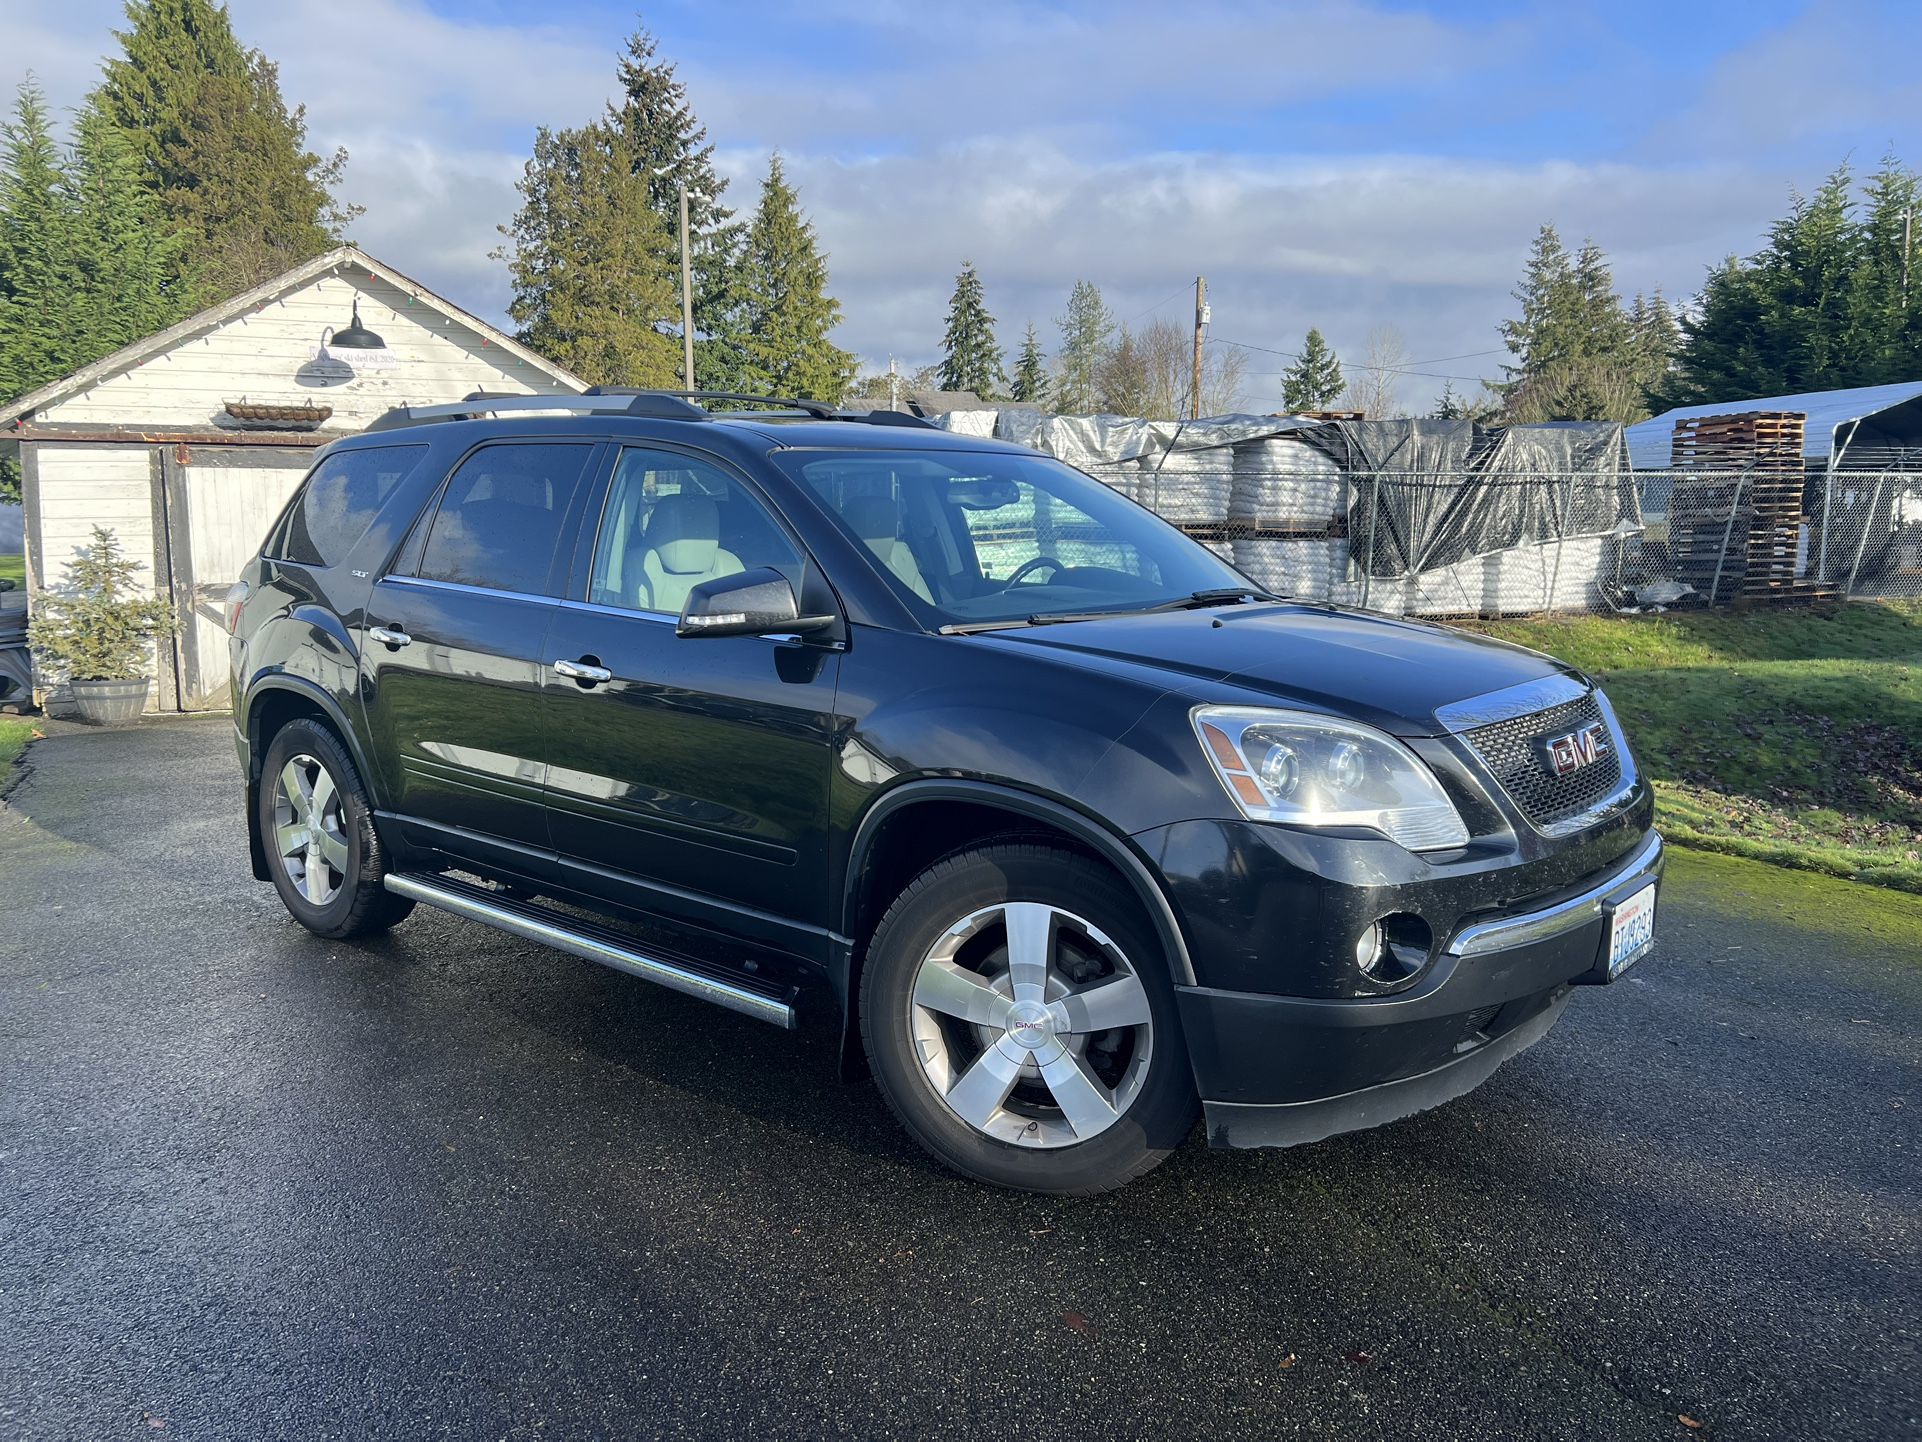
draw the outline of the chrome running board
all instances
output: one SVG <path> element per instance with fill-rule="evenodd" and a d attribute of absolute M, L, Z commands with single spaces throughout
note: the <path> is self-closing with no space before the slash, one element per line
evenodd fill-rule
<path fill-rule="evenodd" d="M 517 901 L 484 888 L 438 876 L 388 874 L 383 883 L 390 892 L 543 944 L 789 1030 L 797 1025 L 796 1011 L 783 996 L 710 975 L 696 964 L 638 951 L 615 933 Z"/>

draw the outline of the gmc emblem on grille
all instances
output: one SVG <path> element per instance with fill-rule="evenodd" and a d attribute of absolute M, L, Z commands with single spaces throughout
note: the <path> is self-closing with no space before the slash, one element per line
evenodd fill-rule
<path fill-rule="evenodd" d="M 1609 751 L 1605 726 L 1598 721 L 1573 732 L 1547 738 L 1540 742 L 1548 769 L 1556 776 L 1564 776 L 1598 761 Z"/>

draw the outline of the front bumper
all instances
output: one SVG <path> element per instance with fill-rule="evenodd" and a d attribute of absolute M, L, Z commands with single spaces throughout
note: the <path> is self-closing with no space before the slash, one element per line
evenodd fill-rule
<path fill-rule="evenodd" d="M 1382 1123 L 1436 1106 L 1467 1091 L 1551 1030 L 1576 984 L 1601 980 L 1611 907 L 1661 876 L 1664 860 L 1661 839 L 1651 832 L 1632 854 L 1602 877 L 1526 909 L 1470 918 L 1454 929 L 1438 957 L 1409 989 L 1380 996 L 1313 998 L 1197 987 L 1178 987 L 1180 1012 L 1212 1144 L 1234 1147 L 1295 1145 Z"/>

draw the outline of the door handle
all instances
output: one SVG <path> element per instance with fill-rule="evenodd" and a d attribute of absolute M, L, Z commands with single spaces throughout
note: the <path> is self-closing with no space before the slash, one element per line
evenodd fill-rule
<path fill-rule="evenodd" d="M 410 645 L 412 637 L 404 631 L 380 626 L 370 627 L 368 634 L 371 639 L 396 649 Z"/>
<path fill-rule="evenodd" d="M 552 669 L 560 675 L 580 682 L 597 683 L 611 681 L 613 674 L 611 670 L 599 665 L 562 659 L 557 659 L 552 664 Z"/>

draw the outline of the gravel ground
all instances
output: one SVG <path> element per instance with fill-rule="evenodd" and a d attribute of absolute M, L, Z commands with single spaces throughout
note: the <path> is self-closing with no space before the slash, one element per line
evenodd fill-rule
<path fill-rule="evenodd" d="M 1380 1131 L 1285 1153 L 1217 1153 L 1195 1143 L 1135 1187 L 1090 1203 L 990 1193 L 942 1173 L 903 1138 L 870 1088 L 838 1084 L 826 1030 L 785 1034 L 426 909 L 373 944 L 321 943 L 296 927 L 248 869 L 227 723 L 178 721 L 107 733 L 57 732 L 30 750 L 0 815 L 0 1434 L 22 1438 L 816 1436 L 1893 1438 L 1922 1436 L 1921 927 L 1862 922 L 1863 892 L 1732 862 L 1681 860 L 1670 880 L 1657 953 L 1616 987 L 1579 995 L 1557 1032 L 1468 1098 Z"/>

